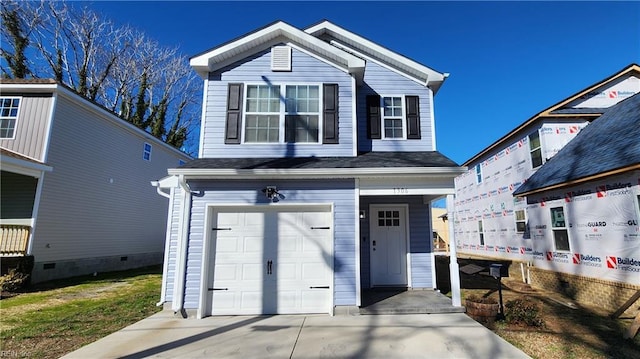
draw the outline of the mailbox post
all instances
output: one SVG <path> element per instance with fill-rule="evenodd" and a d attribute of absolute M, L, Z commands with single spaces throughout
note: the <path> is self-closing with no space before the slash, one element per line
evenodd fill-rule
<path fill-rule="evenodd" d="M 502 292 L 501 280 L 502 276 L 502 264 L 497 264 L 495 263 L 490 265 L 490 275 L 497 279 L 498 283 L 499 299 L 500 311 L 498 315 L 498 319 L 502 320 L 505 318 L 504 313 L 503 299 Z"/>

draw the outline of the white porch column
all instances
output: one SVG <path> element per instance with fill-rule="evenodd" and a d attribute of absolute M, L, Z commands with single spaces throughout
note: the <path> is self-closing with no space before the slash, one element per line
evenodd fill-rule
<path fill-rule="evenodd" d="M 460 280 L 459 267 L 457 260 L 457 247 L 454 228 L 454 213 L 455 209 L 454 204 L 454 195 L 450 194 L 446 198 L 447 214 L 448 218 L 449 234 L 450 260 L 449 268 L 450 270 L 450 280 L 452 296 L 452 306 L 461 306 Z"/>

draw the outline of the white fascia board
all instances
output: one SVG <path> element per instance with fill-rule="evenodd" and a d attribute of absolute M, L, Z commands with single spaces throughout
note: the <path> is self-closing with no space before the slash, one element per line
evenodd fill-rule
<path fill-rule="evenodd" d="M 93 102 L 65 87 L 58 84 L 42 84 L 34 83 L 32 84 L 0 84 L 0 88 L 3 92 L 10 91 L 19 91 L 23 93 L 51 93 L 53 97 L 55 94 L 62 95 L 73 103 L 94 113 L 101 116 L 101 118 L 111 122 L 133 134 L 143 138 L 146 141 L 183 157 L 186 159 L 193 159 L 189 155 L 164 142 L 147 132 L 129 123 L 105 108 Z"/>
<path fill-rule="evenodd" d="M 347 44 L 351 47 L 358 43 L 359 52 L 365 52 L 371 56 L 376 57 L 384 61 L 388 61 L 391 65 L 396 66 L 401 69 L 405 67 L 409 68 L 413 71 L 424 76 L 427 85 L 431 82 L 443 82 L 445 78 L 445 74 L 441 73 L 390 50 L 385 48 L 362 37 L 346 30 L 328 21 L 325 21 L 304 30 L 311 35 L 318 36 L 325 32 L 332 37 Z"/>
<path fill-rule="evenodd" d="M 365 65 L 364 60 L 335 47 L 290 25 L 283 22 L 277 22 L 271 26 L 247 35 L 237 40 L 221 46 L 191 59 L 190 64 L 198 73 L 201 77 L 206 77 L 208 72 L 214 71 L 228 64 L 230 59 L 235 58 L 248 52 L 259 46 L 271 41 L 279 37 L 283 37 L 288 39 L 292 42 L 318 53 L 347 68 L 351 74 L 364 69 Z"/>
<path fill-rule="evenodd" d="M 178 168 L 168 169 L 169 175 L 179 175 L 184 176 L 186 180 L 195 179 L 227 179 L 231 178 L 236 179 L 275 179 L 279 178 L 304 179 L 333 178 L 356 178 L 379 177 L 416 176 L 435 176 L 454 177 L 467 171 L 466 167 L 387 167 L 385 168 L 333 168 L 311 169 L 204 169 Z"/>
<path fill-rule="evenodd" d="M 53 167 L 42 164 L 29 161 L 8 156 L 1 156 L 0 166 L 4 172 L 5 171 L 25 175 L 37 178 L 41 177 L 43 172 L 51 172 L 53 169 Z"/>

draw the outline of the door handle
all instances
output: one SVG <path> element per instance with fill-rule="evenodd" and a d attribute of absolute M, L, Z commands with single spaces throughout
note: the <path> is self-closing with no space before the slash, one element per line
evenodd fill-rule
<path fill-rule="evenodd" d="M 272 273 L 272 260 L 268 260 L 267 263 L 267 275 L 271 275 Z"/>

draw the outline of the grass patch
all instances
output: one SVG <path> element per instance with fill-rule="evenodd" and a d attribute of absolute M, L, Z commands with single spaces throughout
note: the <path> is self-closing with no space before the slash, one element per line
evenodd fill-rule
<path fill-rule="evenodd" d="M 161 282 L 161 267 L 152 267 L 147 269 L 102 274 L 98 277 L 88 276 L 46 283 L 32 288 L 17 296 L 0 301 L 2 320 L 0 324 L 0 339 L 2 343 L 2 352 L 15 357 L 56 358 L 123 328 L 161 310 L 155 304 L 159 298 Z"/>

